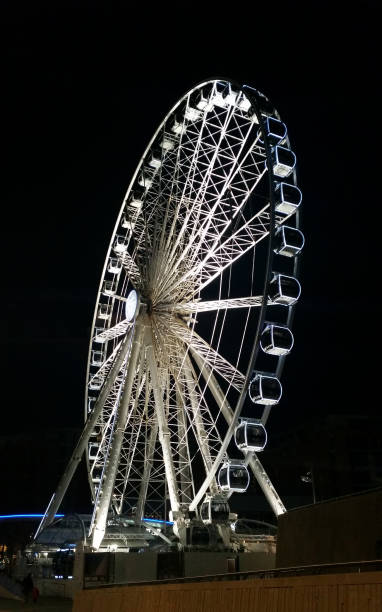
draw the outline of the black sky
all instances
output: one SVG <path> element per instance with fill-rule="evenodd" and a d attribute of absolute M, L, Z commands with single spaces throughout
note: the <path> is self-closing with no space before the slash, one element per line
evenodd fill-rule
<path fill-rule="evenodd" d="M 172 105 L 192 86 L 206 77 L 228 77 L 254 86 L 271 98 L 287 125 L 298 163 L 300 185 L 303 192 L 303 230 L 307 241 L 302 263 L 302 296 L 295 315 L 295 349 L 287 361 L 283 377 L 284 399 L 272 414 L 269 427 L 277 432 L 298 422 L 313 422 L 320 415 L 342 412 L 376 414 L 379 409 L 377 362 L 379 316 L 380 188 L 379 116 L 376 17 L 377 2 L 364 2 L 357 12 L 346 3 L 337 3 L 335 12 L 329 3 L 284 3 L 283 8 L 252 3 L 226 7 L 201 4 L 168 7 L 138 3 L 82 2 L 4 2 L 1 9 L 3 157 L 2 205 L 2 292 L 1 307 L 2 399 L 0 435 L 11 435 L 20 431 L 34 431 L 43 440 L 46 428 L 82 426 L 83 396 L 89 333 L 101 270 L 115 220 L 131 176 L 152 133 Z"/>

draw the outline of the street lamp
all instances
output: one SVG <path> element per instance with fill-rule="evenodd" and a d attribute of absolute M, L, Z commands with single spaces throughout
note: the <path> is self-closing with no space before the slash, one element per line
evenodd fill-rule
<path fill-rule="evenodd" d="M 312 491 L 313 501 L 314 505 L 316 502 L 316 493 L 314 477 L 313 468 L 311 468 L 311 470 L 300 476 L 301 481 L 305 483 L 311 483 L 312 487 Z"/>

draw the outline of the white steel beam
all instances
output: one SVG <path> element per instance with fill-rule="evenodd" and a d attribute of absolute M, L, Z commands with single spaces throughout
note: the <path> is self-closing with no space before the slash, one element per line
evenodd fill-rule
<path fill-rule="evenodd" d="M 89 415 L 81 435 L 74 450 L 64 473 L 61 478 L 55 493 L 41 522 L 35 535 L 35 539 L 42 529 L 50 524 L 53 520 L 79 463 L 86 448 L 91 434 L 104 406 L 105 401 L 113 386 L 115 379 L 122 367 L 123 363 L 129 353 L 131 336 L 129 334 L 122 342 L 119 353 L 116 357 L 113 363 L 92 411 Z"/>
<path fill-rule="evenodd" d="M 146 331 L 146 339 L 145 344 L 147 359 L 151 376 L 151 380 L 155 401 L 155 408 L 159 430 L 159 438 L 162 448 L 171 508 L 174 513 L 178 513 L 180 508 L 180 504 L 177 491 L 177 486 L 170 441 L 170 434 L 163 404 L 163 390 L 160 385 L 155 354 L 154 353 L 154 344 L 152 336 L 151 326 L 147 326 Z"/>
<path fill-rule="evenodd" d="M 216 351 L 192 329 L 188 327 L 180 321 L 172 321 L 171 328 L 181 341 L 182 340 L 191 351 L 193 356 L 198 355 L 232 386 L 240 392 L 243 387 L 245 378 L 243 374 Z"/>
<path fill-rule="evenodd" d="M 145 462 L 144 469 L 140 486 L 139 495 L 136 510 L 136 521 L 139 522 L 142 520 L 144 514 L 144 510 L 150 476 L 151 470 L 152 469 L 155 446 L 158 433 L 158 423 L 152 423 L 150 435 L 145 450 Z"/>
<path fill-rule="evenodd" d="M 261 463 L 256 453 L 244 452 L 245 458 L 245 463 L 249 465 L 254 475 L 266 498 L 276 516 L 285 513 L 286 509 L 283 503 Z M 233 412 L 211 369 L 202 360 L 197 354 L 194 358 L 213 395 L 215 400 L 219 406 L 229 426 L 233 418 Z"/>
<path fill-rule="evenodd" d="M 110 328 L 106 329 L 100 333 L 94 338 L 94 342 L 102 343 L 106 341 L 109 341 L 126 333 L 129 327 L 132 327 L 133 323 L 128 319 L 124 319 L 114 326 Z"/>
<path fill-rule="evenodd" d="M 169 307 L 164 306 L 163 309 L 167 308 L 167 310 L 173 309 L 172 311 L 186 314 L 190 313 L 209 312 L 219 310 L 245 308 L 260 307 L 262 304 L 262 296 L 251 296 L 249 297 L 200 301 L 196 300 L 191 302 L 181 303 L 176 304 Z"/>
<path fill-rule="evenodd" d="M 177 424 L 178 444 L 179 462 L 180 466 L 179 471 L 179 484 L 181 501 L 182 505 L 188 504 L 188 501 L 194 497 L 194 488 L 190 470 L 190 456 L 187 435 L 187 426 L 186 411 L 183 405 L 182 394 L 180 391 L 180 386 L 176 385 Z"/>
<path fill-rule="evenodd" d="M 195 393 L 195 380 L 192 372 L 192 368 L 189 357 L 186 355 L 183 366 L 191 404 L 197 436 L 197 441 L 205 466 L 207 475 L 209 473 L 212 467 L 213 463 L 211 456 L 207 432 L 206 432 L 200 410 L 200 406 L 198 403 L 197 397 Z M 210 489 L 213 494 L 219 493 L 215 478 L 212 478 L 210 485 Z"/>
<path fill-rule="evenodd" d="M 137 365 L 142 346 L 145 328 L 140 315 L 138 315 L 135 326 L 134 335 L 132 342 L 132 348 L 129 361 L 127 365 L 127 371 L 124 388 L 118 412 L 115 431 L 111 446 L 110 454 L 106 465 L 103 479 L 100 485 L 101 489 L 97 505 L 94 510 L 94 523 L 92 537 L 92 547 L 97 551 L 102 541 L 105 533 L 108 513 L 119 462 L 119 457 L 121 448 L 130 406 L 131 392 L 136 373 Z"/>

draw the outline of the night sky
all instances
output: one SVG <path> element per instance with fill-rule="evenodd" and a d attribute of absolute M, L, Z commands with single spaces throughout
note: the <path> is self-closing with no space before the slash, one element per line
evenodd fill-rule
<path fill-rule="evenodd" d="M 45 434 L 50 428 L 81 428 L 88 341 L 99 279 L 115 220 L 132 174 L 151 135 L 171 106 L 192 86 L 208 77 L 224 77 L 255 86 L 270 98 L 285 121 L 298 162 L 299 184 L 303 193 L 302 227 L 306 240 L 301 272 L 302 296 L 295 312 L 295 346 L 283 372 L 283 401 L 273 411 L 268 425 L 270 435 L 332 413 L 379 415 L 379 383 L 376 354 L 379 349 L 380 261 L 380 168 L 379 119 L 376 2 L 363 2 L 356 14 L 347 3 L 337 3 L 336 15 L 329 3 L 285 3 L 282 10 L 269 2 L 269 10 L 254 3 L 206 9 L 204 3 L 167 8 L 140 3 L 90 2 L 32 2 L 23 4 L 16 1 L 1 3 L 1 83 L 3 170 L 1 208 L 2 225 L 1 324 L 2 379 L 0 437 L 33 431 L 43 447 Z M 11 490 L 0 492 L 0 506 L 10 509 Z M 14 469 L 15 487 L 19 474 L 9 458 L 1 458 L 0 468 Z M 35 499 L 12 511 L 39 510 Z M 40 510 L 49 498 L 55 483 L 50 480 Z M 44 481 L 45 458 L 37 478 Z"/>

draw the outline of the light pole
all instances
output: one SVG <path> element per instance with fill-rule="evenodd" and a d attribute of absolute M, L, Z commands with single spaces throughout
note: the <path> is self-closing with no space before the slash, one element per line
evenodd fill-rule
<path fill-rule="evenodd" d="M 316 492 L 314 476 L 313 466 L 311 466 L 311 469 L 305 474 L 300 477 L 302 482 L 307 483 L 311 483 L 312 487 L 312 491 L 313 503 L 316 504 Z"/>

